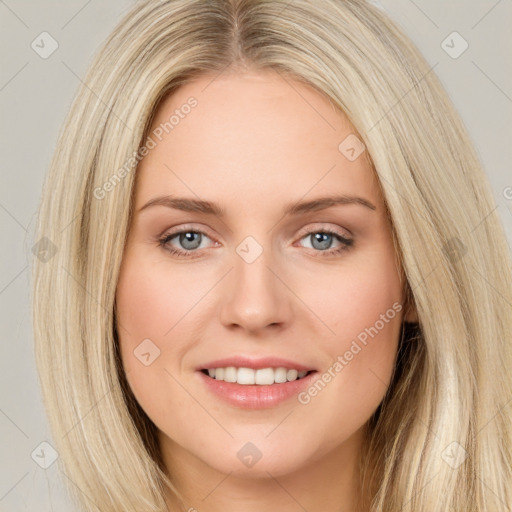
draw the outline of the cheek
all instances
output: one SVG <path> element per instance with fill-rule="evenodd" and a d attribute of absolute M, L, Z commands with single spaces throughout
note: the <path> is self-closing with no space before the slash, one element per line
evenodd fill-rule
<path fill-rule="evenodd" d="M 344 309 L 352 317 L 365 324 L 364 327 L 371 325 L 396 301 L 400 302 L 402 298 L 402 288 L 396 263 L 395 254 L 390 238 L 382 235 L 382 239 L 373 250 L 366 251 L 363 256 L 354 260 L 342 277 L 340 275 L 342 293 L 337 298 Z"/>
<path fill-rule="evenodd" d="M 398 332 L 402 316 L 402 286 L 391 247 L 384 246 L 362 257 L 355 257 L 326 272 L 316 274 L 304 282 L 298 281 L 295 289 L 318 319 L 324 324 L 321 331 L 324 347 L 332 354 L 348 349 L 347 342 L 359 338 L 363 343 L 369 329 L 375 337 L 374 326 L 379 332 L 380 338 L 394 338 Z"/>
<path fill-rule="evenodd" d="M 116 294 L 116 301 L 117 317 L 120 339 L 124 350 L 135 349 L 138 343 L 145 339 L 152 339 L 157 346 L 172 325 L 173 313 L 177 304 L 177 298 L 161 280 L 146 266 L 128 258 L 121 271 Z"/>
<path fill-rule="evenodd" d="M 361 260 L 316 282 L 328 292 L 323 294 L 310 294 L 308 304 L 316 304 L 316 313 L 331 330 L 331 336 L 325 328 L 327 335 L 323 337 L 322 348 L 331 356 L 331 363 L 319 376 L 316 382 L 299 398 L 311 415 L 321 422 L 342 426 L 343 433 L 338 433 L 341 437 L 353 431 L 367 421 L 382 400 L 388 388 L 393 372 L 402 319 L 402 301 L 401 285 L 393 254 L 380 251 L 378 257 Z"/>
<path fill-rule="evenodd" d="M 154 417 L 165 406 L 162 402 L 162 394 L 154 391 L 172 385 L 170 374 L 175 374 L 177 365 L 186 351 L 187 343 L 186 337 L 176 335 L 186 323 L 185 317 L 192 304 L 197 301 L 198 292 L 190 289 L 190 279 L 180 273 L 175 273 L 170 283 L 158 262 L 127 253 L 123 262 L 117 287 L 116 296 L 117 328 L 124 371 L 131 389 L 140 405 L 150 417 Z M 177 403 L 182 399 L 179 393 L 173 396 Z"/>
<path fill-rule="evenodd" d="M 176 331 L 176 327 L 187 315 L 192 307 L 200 298 L 204 291 L 203 287 L 191 285 L 191 278 L 190 273 L 173 271 L 171 275 L 164 259 L 145 257 L 144 253 L 138 254 L 135 250 L 133 254 L 129 254 L 125 257 L 121 270 L 116 292 L 117 316 L 118 321 L 121 325 L 120 334 L 125 345 L 139 343 L 146 338 L 154 340 L 156 344 L 165 345 Z"/>

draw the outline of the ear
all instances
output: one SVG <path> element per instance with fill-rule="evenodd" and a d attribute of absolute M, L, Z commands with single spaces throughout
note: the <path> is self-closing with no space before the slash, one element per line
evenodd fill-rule
<path fill-rule="evenodd" d="M 404 312 L 403 321 L 409 323 L 418 323 L 419 321 L 416 305 L 411 290 L 408 284 L 405 291 L 404 308 Z"/>
<path fill-rule="evenodd" d="M 406 306 L 404 316 L 403 320 L 405 321 L 403 322 L 414 323 L 418 323 L 419 321 L 415 304 L 412 302 L 410 302 L 406 304 Z"/>

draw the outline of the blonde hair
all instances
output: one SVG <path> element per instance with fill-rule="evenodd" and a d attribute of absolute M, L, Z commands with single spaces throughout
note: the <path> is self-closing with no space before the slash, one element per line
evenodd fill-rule
<path fill-rule="evenodd" d="M 470 139 L 435 74 L 407 37 L 378 8 L 362 0 L 209 0 L 148 0 L 138 3 L 117 26 L 95 58 L 63 126 L 44 187 L 35 239 L 57 249 L 53 257 L 33 258 L 33 318 L 36 359 L 45 406 L 70 492 L 83 511 L 166 511 L 164 492 L 173 485 L 166 476 L 156 442 L 155 427 L 137 403 L 126 383 L 118 350 L 114 295 L 131 212 L 138 151 L 146 139 L 155 111 L 164 97 L 200 74 L 270 69 L 314 87 L 347 115 L 368 150 L 389 210 L 398 255 L 419 320 L 418 326 L 404 326 L 393 381 L 385 398 L 368 425 L 368 436 L 361 462 L 361 481 L 373 512 L 498 511 L 512 504 L 512 431 L 510 414 L 512 351 L 512 277 L 505 235 L 494 208 L 491 191 Z"/>

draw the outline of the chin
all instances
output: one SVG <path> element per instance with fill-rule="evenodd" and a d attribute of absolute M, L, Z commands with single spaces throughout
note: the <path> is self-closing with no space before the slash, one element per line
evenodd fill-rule
<path fill-rule="evenodd" d="M 305 453 L 299 453 L 292 447 L 286 447 L 272 448 L 269 443 L 252 443 L 248 441 L 243 443 L 235 443 L 220 454 L 212 454 L 211 460 L 203 460 L 209 465 L 217 471 L 234 476 L 246 478 L 269 478 L 269 476 L 277 477 L 289 474 L 295 472 L 306 464 L 311 460 L 311 456 Z"/>

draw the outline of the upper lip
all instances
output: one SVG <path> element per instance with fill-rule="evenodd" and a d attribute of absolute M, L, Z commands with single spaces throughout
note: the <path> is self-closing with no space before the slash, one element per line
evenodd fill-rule
<path fill-rule="evenodd" d="M 205 363 L 197 368 L 197 370 L 209 369 L 216 368 L 235 367 L 239 368 L 242 367 L 254 369 L 271 368 L 276 368 L 283 367 L 289 369 L 295 369 L 299 371 L 313 371 L 314 368 L 304 365 L 294 361 L 288 360 L 278 357 L 253 358 L 245 356 L 234 356 L 227 358 L 219 359 Z"/>

